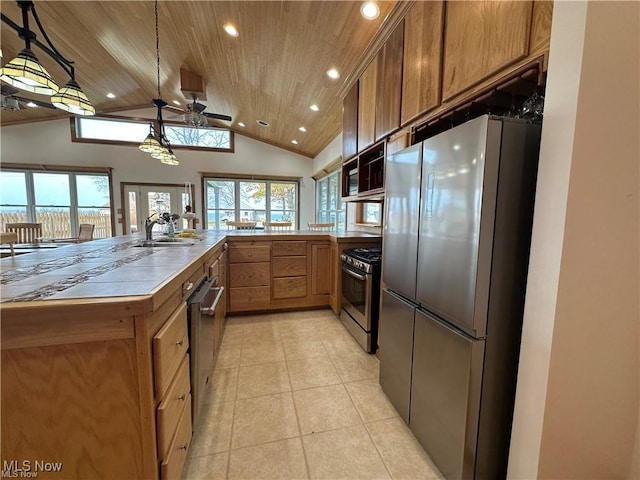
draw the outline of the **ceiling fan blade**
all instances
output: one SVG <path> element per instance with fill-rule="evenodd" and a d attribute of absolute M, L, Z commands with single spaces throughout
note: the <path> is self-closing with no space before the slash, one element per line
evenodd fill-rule
<path fill-rule="evenodd" d="M 169 110 L 170 111 L 175 112 L 178 114 L 184 114 L 185 112 L 185 110 L 181 109 L 181 108 L 170 105 L 166 105 L 164 108 L 165 110 Z"/>
<path fill-rule="evenodd" d="M 32 99 L 27 98 L 13 95 L 13 97 L 17 99 L 19 101 L 25 104 L 31 103 L 36 105 L 40 107 L 56 110 L 56 107 L 50 103 Z"/>
<path fill-rule="evenodd" d="M 14 95 L 20 91 L 16 88 L 12 86 L 4 84 L 0 84 L 0 92 L 1 94 L 6 96 L 10 96 Z"/>
<path fill-rule="evenodd" d="M 195 101 L 191 104 L 191 110 L 196 112 L 198 113 L 202 113 L 206 108 L 206 106 L 202 104 Z"/>
<path fill-rule="evenodd" d="M 232 121 L 232 117 L 228 115 L 214 113 L 210 113 L 204 112 L 202 114 L 209 118 L 210 118 L 227 121 Z"/>

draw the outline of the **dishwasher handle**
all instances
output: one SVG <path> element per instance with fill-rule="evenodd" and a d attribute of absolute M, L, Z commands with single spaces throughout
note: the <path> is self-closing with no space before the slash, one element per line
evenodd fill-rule
<path fill-rule="evenodd" d="M 216 292 L 214 299 L 211 304 L 212 305 L 206 306 L 201 306 L 199 311 L 203 314 L 208 315 L 214 315 L 215 311 L 224 291 L 224 286 L 218 287 L 212 287 L 208 290 L 211 292 Z"/>

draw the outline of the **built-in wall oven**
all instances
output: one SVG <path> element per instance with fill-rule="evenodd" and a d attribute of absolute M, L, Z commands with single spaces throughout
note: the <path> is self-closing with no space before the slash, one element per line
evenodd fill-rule
<path fill-rule="evenodd" d="M 341 254 L 342 266 L 342 308 L 340 316 L 341 321 L 366 352 L 374 353 L 377 347 L 380 288 L 381 248 L 356 248 L 346 250 Z"/>
<path fill-rule="evenodd" d="M 224 287 L 218 285 L 218 276 L 204 280 L 187 300 L 188 308 L 188 319 L 190 348 L 189 346 L 191 377 L 192 409 L 192 425 L 196 426 L 199 417 L 202 401 L 202 395 L 212 373 L 214 362 L 214 323 L 216 308 L 223 295 Z"/>

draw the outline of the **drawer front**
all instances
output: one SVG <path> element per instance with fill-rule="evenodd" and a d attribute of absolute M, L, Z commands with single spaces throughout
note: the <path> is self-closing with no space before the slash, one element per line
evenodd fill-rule
<path fill-rule="evenodd" d="M 273 278 L 273 293 L 274 299 L 307 297 L 307 276 L 301 277 Z"/>
<path fill-rule="evenodd" d="M 271 241 L 266 240 L 268 241 L 262 240 L 261 241 L 255 240 L 249 241 L 228 241 L 227 244 L 229 248 L 235 248 L 254 247 L 258 246 L 267 247 L 271 247 Z"/>
<path fill-rule="evenodd" d="M 268 286 L 263 286 L 261 287 L 252 287 L 230 288 L 229 293 L 230 291 L 229 302 L 230 300 L 229 310 L 234 311 L 263 310 L 270 308 L 271 288 Z"/>
<path fill-rule="evenodd" d="M 229 248 L 229 259 L 231 263 L 265 262 L 270 261 L 270 252 L 271 248 L 268 246 L 256 246 L 252 247 L 248 246 L 242 246 L 244 247 Z"/>
<path fill-rule="evenodd" d="M 186 404 L 189 409 L 192 407 L 186 403 L 190 393 L 189 356 L 186 355 L 164 398 L 162 400 L 157 411 L 157 424 L 158 450 L 160 458 L 164 459 L 167 455 L 171 440 L 173 437 L 182 411 Z"/>
<path fill-rule="evenodd" d="M 153 338 L 153 350 L 154 372 L 155 388 L 156 398 L 162 399 L 187 352 L 188 347 L 187 316 L 186 303 L 180 306 L 179 308 Z"/>
<path fill-rule="evenodd" d="M 274 241 L 272 246 L 273 256 L 286 256 L 307 255 L 307 241 Z"/>
<path fill-rule="evenodd" d="M 273 277 L 302 276 L 307 274 L 307 256 L 296 256 L 294 257 L 274 257 L 272 260 Z"/>
<path fill-rule="evenodd" d="M 191 397 L 189 394 L 177 428 L 175 437 L 171 443 L 167 456 L 163 460 L 161 466 L 161 476 L 162 480 L 172 480 L 181 478 L 182 471 L 187 455 L 191 440 L 192 432 L 191 411 L 190 407 L 191 401 Z"/>
<path fill-rule="evenodd" d="M 229 287 L 242 287 L 265 286 L 270 284 L 271 270 L 271 264 L 267 262 L 265 263 L 257 263 L 233 264 L 230 269 L 229 276 Z"/>
<path fill-rule="evenodd" d="M 182 294 L 183 294 L 182 298 L 185 299 L 191 295 L 195 289 L 201 282 L 204 277 L 204 270 L 202 266 L 201 268 L 195 271 L 182 285 Z"/>

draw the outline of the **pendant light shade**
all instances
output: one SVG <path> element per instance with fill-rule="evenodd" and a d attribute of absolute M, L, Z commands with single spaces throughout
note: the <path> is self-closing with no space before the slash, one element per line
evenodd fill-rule
<path fill-rule="evenodd" d="M 59 88 L 48 72 L 40 64 L 37 58 L 30 49 L 24 48 L 18 55 L 18 56 L 3 66 L 0 70 L 0 79 L 5 82 L 17 88 L 33 93 L 47 95 L 52 95 L 58 92 Z"/>
<path fill-rule="evenodd" d="M 67 84 L 54 95 L 51 98 L 52 104 L 56 107 L 76 115 L 81 115 L 86 116 L 95 115 L 95 109 L 91 104 L 88 99 L 75 80 L 70 80 Z"/>
<path fill-rule="evenodd" d="M 149 133 L 142 143 L 138 147 L 140 151 L 147 153 L 153 154 L 154 153 L 158 153 L 162 151 L 162 147 L 152 133 Z"/>

